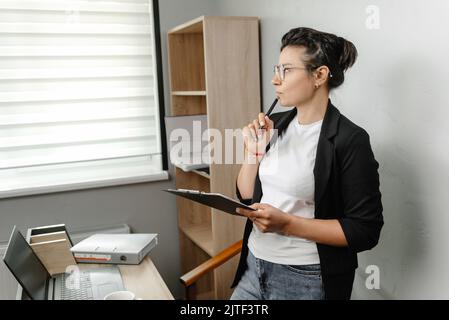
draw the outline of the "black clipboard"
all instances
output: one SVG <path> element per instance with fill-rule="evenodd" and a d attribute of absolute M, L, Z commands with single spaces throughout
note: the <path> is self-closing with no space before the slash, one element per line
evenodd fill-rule
<path fill-rule="evenodd" d="M 250 207 L 231 198 L 226 196 L 219 193 L 209 193 L 196 190 L 180 189 L 165 189 L 164 191 L 180 196 L 222 211 L 229 213 L 233 215 L 242 216 L 241 214 L 236 213 L 236 208 L 242 208 L 247 209 L 252 211 L 256 211 L 256 209 Z"/>

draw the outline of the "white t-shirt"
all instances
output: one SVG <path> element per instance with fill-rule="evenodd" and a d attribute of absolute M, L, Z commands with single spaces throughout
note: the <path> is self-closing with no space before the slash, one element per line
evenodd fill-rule
<path fill-rule="evenodd" d="M 314 192 L 315 184 L 313 170 L 315 162 L 317 146 L 323 120 L 301 126 L 297 117 L 292 120 L 283 134 L 270 149 L 260 163 L 259 172 L 263 195 L 260 203 L 267 203 L 287 213 L 307 218 L 314 218 L 315 205 L 314 200 Z M 254 225 L 247 245 L 255 257 L 274 263 L 294 265 L 320 264 L 316 243 L 299 237 L 281 235 L 277 233 L 263 233 Z"/>

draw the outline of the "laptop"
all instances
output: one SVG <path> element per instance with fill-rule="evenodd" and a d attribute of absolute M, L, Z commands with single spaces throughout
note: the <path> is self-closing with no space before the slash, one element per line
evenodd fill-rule
<path fill-rule="evenodd" d="M 51 276 L 31 247 L 19 230 L 14 226 L 3 261 L 22 287 L 29 299 L 36 300 L 102 300 L 108 294 L 112 292 L 125 290 L 120 272 L 117 266 L 112 266 L 93 268 L 70 273 L 64 273 Z"/>

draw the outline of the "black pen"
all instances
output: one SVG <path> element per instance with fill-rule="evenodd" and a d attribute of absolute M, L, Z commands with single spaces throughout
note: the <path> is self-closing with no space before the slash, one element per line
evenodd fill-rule
<path fill-rule="evenodd" d="M 267 113 L 266 114 L 266 115 L 268 118 L 276 105 L 278 101 L 278 97 L 277 99 L 276 97 L 272 104 Z M 263 129 L 264 127 L 265 126 L 259 125 L 259 129 Z"/>

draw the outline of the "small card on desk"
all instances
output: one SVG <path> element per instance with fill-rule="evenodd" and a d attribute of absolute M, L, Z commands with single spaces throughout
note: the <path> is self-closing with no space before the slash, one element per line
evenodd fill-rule
<path fill-rule="evenodd" d="M 32 228 L 28 229 L 27 234 L 27 240 L 35 254 L 39 257 L 40 260 L 47 270 L 49 274 L 53 276 L 60 273 L 64 273 L 67 267 L 76 264 L 75 260 L 70 250 L 72 246 L 72 242 L 64 224 L 58 224 L 60 225 L 55 225 Z"/>

